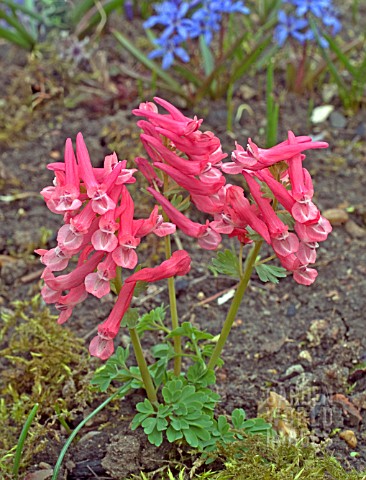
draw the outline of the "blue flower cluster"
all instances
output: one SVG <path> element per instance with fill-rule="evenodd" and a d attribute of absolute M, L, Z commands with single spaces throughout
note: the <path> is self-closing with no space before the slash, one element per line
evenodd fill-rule
<path fill-rule="evenodd" d="M 283 0 L 283 3 L 295 7 L 294 15 L 288 14 L 283 10 L 278 11 L 278 23 L 275 29 L 274 36 L 279 46 L 283 46 L 288 38 L 293 38 L 303 45 L 308 41 L 312 42 L 316 40 L 314 32 L 309 23 L 309 16 L 315 18 L 318 30 L 317 35 L 322 46 L 326 48 L 328 44 L 326 40 L 319 31 L 320 23 L 326 31 L 332 35 L 336 35 L 341 30 L 341 24 L 337 18 L 337 14 L 331 0 Z"/>
<path fill-rule="evenodd" d="M 179 0 L 166 0 L 161 3 L 154 5 L 155 15 L 151 16 L 144 24 L 144 28 L 150 28 L 160 24 L 164 28 L 160 36 L 155 41 L 157 48 L 149 54 L 149 58 L 153 58 L 162 57 L 162 68 L 167 69 L 173 64 L 175 56 L 184 62 L 189 62 L 189 55 L 182 45 L 187 39 L 193 39 L 203 36 L 207 45 L 211 43 L 214 33 L 220 29 L 223 14 L 235 13 L 248 14 L 250 10 L 245 7 L 242 1 L 224 0 L 193 0 L 189 1 Z"/>

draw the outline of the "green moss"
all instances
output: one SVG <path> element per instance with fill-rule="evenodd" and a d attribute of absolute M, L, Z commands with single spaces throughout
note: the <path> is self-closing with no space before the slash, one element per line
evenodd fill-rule
<path fill-rule="evenodd" d="M 366 472 L 362 473 L 353 469 L 346 471 L 335 458 L 327 453 L 323 448 L 309 443 L 303 440 L 296 443 L 290 442 L 284 438 L 280 437 L 268 440 L 259 435 L 253 435 L 239 442 L 220 448 L 218 453 L 222 463 L 221 468 L 216 467 L 216 471 L 212 471 L 207 467 L 201 466 L 198 470 L 206 470 L 200 473 L 195 473 L 198 462 L 193 463 L 193 468 L 181 467 L 173 474 L 168 467 L 159 469 L 159 471 L 148 473 L 142 473 L 138 476 L 131 477 L 135 480 L 184 480 L 188 479 L 205 480 L 366 480 Z"/>
<path fill-rule="evenodd" d="M 88 370 L 89 361 L 82 341 L 78 339 L 69 331 L 56 323 L 56 319 L 42 303 L 39 294 L 28 301 L 17 301 L 12 304 L 12 309 L 2 313 L 2 326 L 0 332 L 2 367 L 2 377 L 0 381 L 0 458 L 3 457 L 0 467 L 5 471 L 10 468 L 15 446 L 26 418 L 35 403 L 40 404 L 37 416 L 29 434 L 29 438 L 26 443 L 22 460 L 23 466 L 39 451 L 44 447 L 48 435 L 55 436 L 54 423 L 65 423 L 73 417 L 73 410 L 82 408 L 91 397 Z"/>

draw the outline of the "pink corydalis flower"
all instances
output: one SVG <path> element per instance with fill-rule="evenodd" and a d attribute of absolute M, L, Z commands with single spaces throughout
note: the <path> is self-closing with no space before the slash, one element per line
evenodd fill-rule
<path fill-rule="evenodd" d="M 176 133 L 179 135 L 188 135 L 196 131 L 200 127 L 202 120 L 198 120 L 197 117 L 191 119 L 183 115 L 178 109 L 168 102 L 158 97 L 154 97 L 154 101 L 168 111 L 168 114 L 159 114 L 155 105 L 151 102 L 141 103 L 138 109 L 132 110 L 132 113 L 137 116 L 142 116 L 148 119 L 153 125 L 161 127 Z"/>
<path fill-rule="evenodd" d="M 55 187 L 47 187 L 41 191 L 41 195 L 45 198 L 48 208 L 54 213 L 62 214 L 68 211 L 74 211 L 79 209 L 81 205 L 79 184 L 78 169 L 75 156 L 72 145 L 71 139 L 67 139 L 66 141 L 64 153 L 64 175 L 56 175 L 57 182 Z"/>
<path fill-rule="evenodd" d="M 222 170 L 227 173 L 241 173 L 243 169 L 256 171 L 273 165 L 281 161 L 287 161 L 304 151 L 311 149 L 324 148 L 328 147 L 327 142 L 316 142 L 312 141 L 311 137 L 303 136 L 296 137 L 291 131 L 289 131 L 287 140 L 268 149 L 259 148 L 250 138 L 246 150 L 236 142 L 236 150 L 233 151 L 232 156 L 233 161 L 222 165 Z"/>
<path fill-rule="evenodd" d="M 90 354 L 104 360 L 108 359 L 114 353 L 114 347 L 113 340 L 118 333 L 123 318 L 131 303 L 135 286 L 138 281 L 149 282 L 153 282 L 176 276 L 183 276 L 189 272 L 191 260 L 187 252 L 182 250 L 173 253 L 171 257 L 158 266 L 153 268 L 144 268 L 133 274 L 127 278 L 120 292 L 116 303 L 107 319 L 98 328 L 98 335 L 92 339 L 89 349 Z"/>
<path fill-rule="evenodd" d="M 189 219 L 177 209 L 161 194 L 149 186 L 148 190 L 160 204 L 167 215 L 174 223 L 179 228 L 188 236 L 198 239 L 198 244 L 203 248 L 209 250 L 216 250 L 221 240 L 221 235 L 212 228 L 208 220 L 205 225 L 194 222 Z"/>

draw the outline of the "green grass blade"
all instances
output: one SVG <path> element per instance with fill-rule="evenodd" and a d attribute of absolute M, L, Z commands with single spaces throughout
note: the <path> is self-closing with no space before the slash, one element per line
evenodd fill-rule
<path fill-rule="evenodd" d="M 156 64 L 156 63 L 149 59 L 136 47 L 125 37 L 119 32 L 113 29 L 113 34 L 121 45 L 127 50 L 140 62 L 144 65 L 150 70 L 155 72 L 164 82 L 181 95 L 184 95 L 180 84 L 176 81 L 165 71 Z"/>
<path fill-rule="evenodd" d="M 87 12 L 93 7 L 95 6 L 95 1 L 93 0 L 82 0 L 84 1 L 79 1 L 75 3 L 75 6 L 71 9 L 69 13 L 69 17 L 73 25 L 77 25 L 85 14 Z"/>
<path fill-rule="evenodd" d="M 0 11 L 0 18 L 4 20 L 5 20 L 5 22 L 16 30 L 16 32 L 11 32 L 17 35 L 18 35 L 32 47 L 36 44 L 36 40 L 23 26 L 17 19 L 15 16 L 10 16 L 6 14 L 1 10 Z"/>
<path fill-rule="evenodd" d="M 19 11 L 23 12 L 24 13 L 28 16 L 33 18 L 37 20 L 41 23 L 43 23 L 43 17 L 39 14 L 33 10 L 27 7 L 9 0 L 1 0 L 1 3 L 7 6 L 13 10 L 14 12 Z"/>
<path fill-rule="evenodd" d="M 212 53 L 205 40 L 203 35 L 202 34 L 199 38 L 199 43 L 204 69 L 206 76 L 211 74 L 214 69 L 214 59 Z"/>
<path fill-rule="evenodd" d="M 69 447 L 76 436 L 83 426 L 106 406 L 115 398 L 119 395 L 123 394 L 127 394 L 131 382 L 129 382 L 120 388 L 114 394 L 109 397 L 101 404 L 94 410 L 75 428 L 62 449 L 60 453 L 54 469 L 53 475 L 51 480 L 58 480 L 59 471 L 61 467 L 63 459 Z"/>
<path fill-rule="evenodd" d="M 18 479 L 18 475 L 21 457 L 25 441 L 29 430 L 34 418 L 37 412 L 39 405 L 37 402 L 32 409 L 24 425 L 19 438 L 14 459 L 13 471 L 14 479 Z"/>
<path fill-rule="evenodd" d="M 357 74 L 357 70 L 350 62 L 347 55 L 346 55 L 338 45 L 336 41 L 330 36 L 326 34 L 322 34 L 328 42 L 330 49 L 333 51 L 337 58 L 344 66 L 353 77 Z"/>
<path fill-rule="evenodd" d="M 25 49 L 30 50 L 31 50 L 33 45 L 29 43 L 27 39 L 26 39 L 18 33 L 13 32 L 2 27 L 0 27 L 0 38 L 2 38 Z"/>

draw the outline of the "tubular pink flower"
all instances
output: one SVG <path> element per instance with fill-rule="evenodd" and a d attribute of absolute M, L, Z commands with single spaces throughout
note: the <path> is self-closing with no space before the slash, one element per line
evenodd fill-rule
<path fill-rule="evenodd" d="M 226 195 L 228 188 L 232 185 L 226 184 L 221 187 L 215 194 L 207 196 L 205 195 L 199 195 L 191 194 L 191 200 L 198 209 L 199 210 L 205 213 L 213 214 L 220 213 L 224 210 L 224 207 L 226 203 Z"/>
<path fill-rule="evenodd" d="M 319 244 L 316 242 L 310 242 L 306 243 L 304 242 L 300 242 L 299 248 L 297 252 L 297 256 L 301 263 L 304 265 L 315 263 L 316 259 L 316 249 L 318 248 Z"/>
<path fill-rule="evenodd" d="M 43 300 L 46 304 L 50 304 L 55 303 L 60 299 L 62 295 L 62 291 L 55 291 L 53 290 L 45 284 L 44 285 L 41 290 L 41 295 Z"/>
<path fill-rule="evenodd" d="M 148 219 L 141 219 L 134 221 L 135 227 L 135 236 L 140 238 L 145 236 L 151 233 L 153 233 L 160 237 L 163 237 L 170 234 L 175 233 L 176 227 L 173 223 L 165 222 L 163 220 L 163 216 L 158 214 L 159 206 L 155 205 Z"/>
<path fill-rule="evenodd" d="M 181 229 L 186 235 L 196 238 L 198 238 L 204 234 L 207 230 L 207 226 L 194 222 L 189 219 L 172 205 L 164 196 L 152 188 L 150 186 L 147 190 L 160 204 L 167 215 L 174 223 L 177 227 Z"/>
<path fill-rule="evenodd" d="M 69 293 L 60 297 L 56 303 L 55 306 L 57 310 L 62 311 L 57 321 L 58 324 L 63 324 L 69 319 L 72 314 L 73 309 L 77 304 L 81 303 L 86 299 L 88 295 L 83 284 L 71 289 Z"/>
<path fill-rule="evenodd" d="M 134 203 L 126 187 L 123 186 L 122 193 L 122 207 L 120 215 L 121 219 L 118 232 L 118 245 L 112 253 L 113 258 L 116 264 L 125 268 L 134 269 L 138 262 L 138 257 L 135 251 L 140 242 L 140 239 L 135 237 L 135 233 L 133 227 Z"/>
<path fill-rule="evenodd" d="M 307 224 L 303 224 L 298 222 L 295 223 L 295 230 L 301 241 L 308 243 L 315 242 L 320 242 L 324 241 L 332 230 L 330 223 L 325 217 L 321 216 L 317 222 Z"/>
<path fill-rule="evenodd" d="M 163 163 L 155 163 L 154 165 L 158 168 L 166 173 L 179 185 L 185 189 L 189 192 L 193 194 L 200 195 L 212 195 L 219 191 L 221 187 L 225 184 L 225 179 L 223 176 L 216 181 L 212 183 L 204 183 L 198 180 L 193 176 L 184 174 L 184 173 L 170 166 Z"/>
<path fill-rule="evenodd" d="M 97 266 L 103 257 L 105 252 L 96 252 L 92 257 L 83 264 L 79 266 L 73 271 L 68 274 L 60 276 L 56 278 L 51 271 L 47 268 L 43 271 L 42 277 L 47 285 L 53 290 L 58 291 L 69 290 L 78 286 L 84 282 L 85 276 L 93 271 Z"/>
<path fill-rule="evenodd" d="M 272 238 L 283 238 L 284 233 L 287 233 L 288 228 L 278 217 L 274 211 L 270 203 L 269 199 L 263 197 L 260 187 L 259 183 L 249 174 L 243 171 L 243 175 L 249 187 L 251 193 L 262 214 L 269 231 Z"/>
<path fill-rule="evenodd" d="M 304 151 L 311 149 L 322 148 L 327 148 L 328 144 L 325 142 L 313 142 L 311 137 L 301 136 L 296 137 L 290 130 L 288 133 L 288 140 L 268 149 L 260 149 L 250 138 L 248 141 L 247 150 L 237 143 L 236 144 L 236 150 L 233 151 L 232 158 L 237 166 L 247 170 L 259 170 L 270 166 L 281 161 L 287 161 Z M 227 168 L 224 163 L 223 171 L 227 171 Z M 228 169 L 235 167 L 230 165 Z"/>
<path fill-rule="evenodd" d="M 163 186 L 163 182 L 162 181 L 157 175 L 153 167 L 149 162 L 149 161 L 142 157 L 137 157 L 135 158 L 135 162 L 137 165 L 138 169 L 140 172 L 146 179 L 149 183 L 151 186 L 155 181 L 155 183 L 158 187 L 162 187 Z"/>
<path fill-rule="evenodd" d="M 39 249 L 35 250 L 35 253 L 41 255 L 41 262 L 51 271 L 61 271 L 65 269 L 68 265 L 69 260 L 72 255 L 64 251 L 58 246 L 49 250 Z"/>
<path fill-rule="evenodd" d="M 293 272 L 293 277 L 296 282 L 302 285 L 308 286 L 312 284 L 315 280 L 318 275 L 317 269 L 309 268 L 306 266 L 302 266 Z"/>
<path fill-rule="evenodd" d="M 261 235 L 268 244 L 271 244 L 271 238 L 266 223 L 259 219 L 257 215 L 253 211 L 247 198 L 245 198 L 243 188 L 236 186 L 231 186 L 227 191 L 227 212 L 229 213 L 232 220 L 239 228 L 244 228 L 248 225 L 260 235 Z"/>
<path fill-rule="evenodd" d="M 199 161 L 203 158 L 207 159 L 216 152 L 221 149 L 221 143 L 218 137 L 217 137 L 211 132 L 202 132 L 198 130 L 188 136 L 180 136 L 175 133 L 157 126 L 156 131 L 163 136 L 169 139 L 174 147 L 187 155 L 190 161 L 195 160 Z M 228 155 L 221 152 L 221 156 L 217 156 L 217 161 L 220 161 Z"/>
<path fill-rule="evenodd" d="M 144 144 L 144 146 L 149 145 L 149 154 L 155 164 L 156 162 L 160 163 L 165 162 L 169 165 L 182 172 L 189 175 L 196 175 L 202 172 L 205 168 L 208 162 L 208 158 L 204 160 L 198 161 L 190 161 L 179 156 L 175 153 L 163 145 L 160 140 L 150 136 L 143 134 L 140 137 Z"/>
<path fill-rule="evenodd" d="M 97 268 L 97 272 L 89 273 L 85 278 L 85 288 L 88 293 L 90 293 L 98 298 L 101 298 L 106 295 L 110 292 L 110 280 L 116 277 L 116 265 L 111 255 L 109 254 L 104 261 L 98 264 Z"/>
<path fill-rule="evenodd" d="M 113 340 L 118 333 L 123 317 L 128 309 L 132 299 L 135 286 L 138 281 L 152 282 L 175 276 L 182 276 L 189 272 L 191 260 L 187 252 L 183 250 L 174 252 L 170 258 L 157 267 L 151 268 L 146 268 L 139 271 L 127 278 L 120 292 L 116 303 L 109 316 L 98 328 L 98 335 L 92 339 L 89 349 L 90 354 L 104 360 L 108 358 L 113 354 L 114 350 Z"/>

